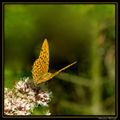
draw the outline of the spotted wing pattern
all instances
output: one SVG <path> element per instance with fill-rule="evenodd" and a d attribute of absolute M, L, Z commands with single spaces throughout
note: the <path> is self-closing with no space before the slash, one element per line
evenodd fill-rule
<path fill-rule="evenodd" d="M 32 75 L 34 83 L 38 83 L 39 80 L 39 83 L 41 79 L 47 72 L 48 74 L 49 62 L 49 46 L 47 40 L 48 39 L 45 39 L 42 46 L 39 57 L 40 58 L 36 59 L 33 65 L 32 71 Z"/>
<path fill-rule="evenodd" d="M 71 64 L 70 64 L 63 68 L 54 73 L 51 73 L 49 72 L 43 75 L 40 81 L 37 82 L 37 84 L 39 84 L 43 82 L 45 82 L 51 79 L 62 71 L 77 63 L 76 61 L 74 62 Z"/>

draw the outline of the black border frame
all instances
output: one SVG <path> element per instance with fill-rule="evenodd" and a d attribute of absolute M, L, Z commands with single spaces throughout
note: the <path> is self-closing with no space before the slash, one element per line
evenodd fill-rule
<path fill-rule="evenodd" d="M 2 54 L 3 52 L 2 57 L 2 117 L 5 118 L 90 118 L 94 119 L 92 118 L 106 119 L 106 118 L 110 119 L 114 118 L 113 119 L 118 117 L 118 3 L 116 2 L 3 2 L 2 5 Z M 4 86 L 3 88 L 4 84 L 4 63 L 3 65 L 4 57 L 4 44 L 5 46 L 4 41 L 4 5 L 7 4 L 52 4 L 56 5 L 61 4 L 115 4 L 115 23 L 116 21 L 115 26 L 115 36 L 116 34 L 115 39 L 115 115 L 70 115 L 72 116 L 68 115 L 52 115 L 48 116 L 44 115 L 40 115 L 24 116 L 8 116 L 4 115 L 4 109 L 3 111 L 4 105 L 3 107 L 4 103 Z"/>

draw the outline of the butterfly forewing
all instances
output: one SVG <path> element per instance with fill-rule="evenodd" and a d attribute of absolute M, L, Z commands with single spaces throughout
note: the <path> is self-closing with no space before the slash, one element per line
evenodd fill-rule
<path fill-rule="evenodd" d="M 70 64 L 59 70 L 54 73 L 51 74 L 50 79 L 52 78 L 64 70 L 77 63 L 76 61 L 74 62 L 71 64 Z"/>
<path fill-rule="evenodd" d="M 36 60 L 35 61 L 33 65 L 32 72 L 33 79 L 36 84 L 39 80 L 40 83 L 40 80 L 44 74 L 48 73 L 49 63 L 49 48 L 48 44 L 47 39 L 45 39 L 40 52 L 39 58 Z"/>

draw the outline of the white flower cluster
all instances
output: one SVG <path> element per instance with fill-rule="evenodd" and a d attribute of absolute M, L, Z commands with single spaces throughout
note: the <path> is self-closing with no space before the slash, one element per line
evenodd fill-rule
<path fill-rule="evenodd" d="M 22 80 L 15 84 L 15 87 L 11 90 L 7 88 L 5 88 L 4 95 L 4 114 L 7 115 L 31 115 L 32 112 L 34 108 L 38 106 L 39 105 L 44 106 L 48 106 L 48 103 L 50 100 L 51 91 L 50 93 L 43 91 L 40 89 L 36 89 L 33 87 L 32 86 L 29 81 L 29 78 L 24 79 L 26 80 Z M 50 114 L 49 110 L 46 114 L 46 115 L 50 115 Z"/>

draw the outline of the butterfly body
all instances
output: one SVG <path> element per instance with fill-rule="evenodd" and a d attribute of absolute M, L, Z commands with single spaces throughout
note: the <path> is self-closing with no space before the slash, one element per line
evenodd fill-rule
<path fill-rule="evenodd" d="M 69 67 L 76 63 L 77 62 L 74 62 L 71 64 L 65 67 L 54 73 L 52 73 L 48 72 L 49 66 L 49 46 L 47 40 L 48 39 L 45 39 L 42 46 L 40 54 L 38 59 L 36 59 L 33 65 L 32 71 L 32 75 L 34 83 L 35 84 L 39 84 L 47 81 L 51 79 L 59 73 Z"/>

